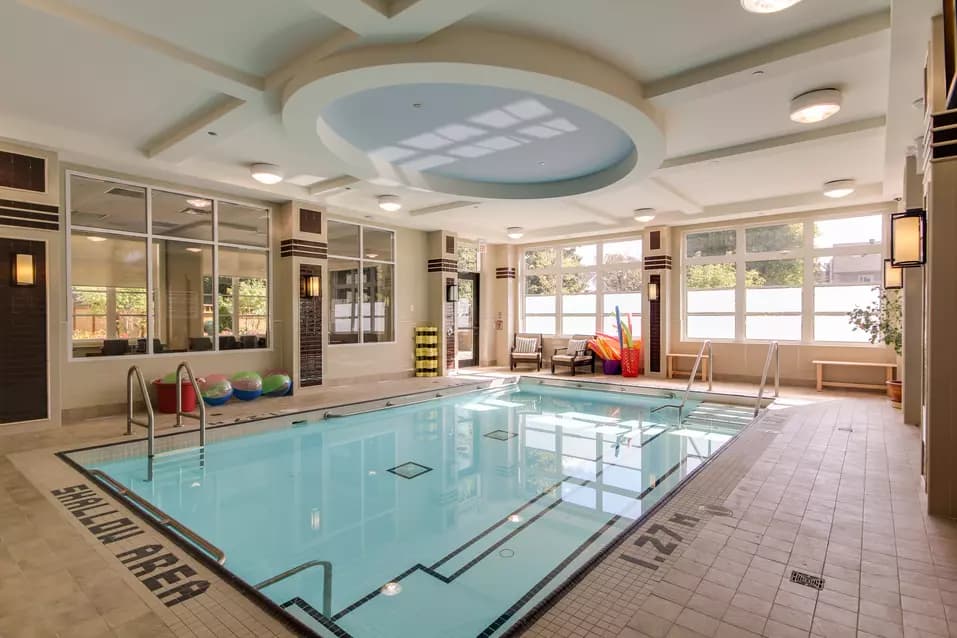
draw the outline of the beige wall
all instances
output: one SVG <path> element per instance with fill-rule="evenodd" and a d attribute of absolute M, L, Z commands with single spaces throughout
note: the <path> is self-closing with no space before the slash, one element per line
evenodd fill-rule
<path fill-rule="evenodd" d="M 426 324 L 429 320 L 429 307 L 427 269 L 427 234 L 421 231 L 406 229 L 396 229 L 395 299 L 396 315 L 396 333 L 394 343 L 331 345 L 326 347 L 324 377 L 324 383 L 333 385 L 345 382 L 350 379 L 377 378 L 412 375 L 414 370 L 414 327 Z"/>

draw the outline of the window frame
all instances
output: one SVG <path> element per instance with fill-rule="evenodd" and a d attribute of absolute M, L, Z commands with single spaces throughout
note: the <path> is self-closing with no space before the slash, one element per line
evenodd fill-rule
<path fill-rule="evenodd" d="M 847 316 L 846 312 L 816 311 L 814 265 L 816 258 L 839 256 L 883 255 L 886 241 L 886 210 L 856 211 L 839 214 L 822 214 L 794 219 L 752 221 L 743 223 L 684 230 L 680 237 L 680 294 L 679 305 L 682 341 L 699 343 L 708 340 L 720 343 L 742 343 L 767 344 L 773 341 L 794 345 L 857 347 L 883 347 L 882 344 L 849 341 L 828 341 L 814 339 L 815 316 Z M 731 339 L 711 337 L 688 337 L 688 302 L 687 269 L 690 265 L 734 263 L 736 267 L 735 313 L 692 313 L 692 316 L 733 316 L 735 320 L 735 337 Z M 801 292 L 801 312 L 747 312 L 747 262 L 803 260 L 803 278 Z M 818 248 L 814 246 L 814 225 L 821 222 L 878 216 L 881 220 L 881 237 L 879 243 L 857 246 L 835 246 Z M 746 237 L 748 229 L 791 225 L 800 223 L 804 229 L 800 248 L 756 253 L 747 253 Z M 746 337 L 748 316 L 799 316 L 801 320 L 801 336 L 799 340 L 779 339 L 750 339 Z M 688 235 L 734 229 L 736 238 L 734 254 L 711 257 L 691 257 L 687 255 Z"/>
<path fill-rule="evenodd" d="M 551 338 L 568 338 L 574 335 L 562 333 L 565 315 L 578 318 L 594 316 L 595 321 L 592 333 L 604 332 L 605 314 L 612 314 L 605 306 L 605 296 L 619 294 L 636 294 L 640 296 L 642 309 L 645 302 L 644 244 L 643 235 L 626 236 L 599 238 L 583 237 L 578 241 L 567 243 L 523 246 L 520 255 L 520 312 L 522 331 L 527 330 L 527 317 L 554 317 L 556 326 L 554 333 L 544 335 Z M 596 298 L 596 309 L 594 313 L 563 313 L 563 277 L 567 274 L 595 274 L 595 289 L 594 294 Z M 556 278 L 555 313 L 526 313 L 527 277 L 535 275 L 549 275 Z M 638 291 L 631 293 L 609 292 L 605 291 L 604 273 L 620 271 L 630 271 L 637 272 L 641 281 Z M 605 244 L 637 242 L 641 245 L 641 257 L 635 262 L 605 263 Z M 595 265 L 567 267 L 563 265 L 562 250 L 590 245 L 596 245 L 596 258 Z M 526 254 L 531 251 L 550 250 L 554 252 L 555 258 L 553 265 L 545 268 L 529 269 L 526 263 Z M 643 312 L 640 310 L 636 313 L 632 313 L 633 327 L 637 326 L 640 333 Z"/>
<path fill-rule="evenodd" d="M 163 186 L 77 170 L 67 169 L 64 173 L 64 197 L 66 245 L 65 264 L 66 277 L 65 288 L 66 303 L 65 312 L 71 323 L 70 335 L 66 342 L 69 362 L 88 362 L 101 360 L 105 357 L 75 356 L 74 344 L 92 344 L 103 340 L 97 339 L 73 340 L 72 335 L 72 256 L 71 239 L 74 230 L 101 235 L 118 236 L 143 240 L 146 246 L 146 316 L 147 320 L 146 353 L 135 352 L 108 357 L 128 359 L 160 356 L 164 357 L 205 356 L 226 353 L 249 352 L 241 349 L 219 349 L 219 310 L 218 305 L 219 247 L 225 247 L 265 253 L 267 262 L 267 342 L 265 348 L 257 348 L 256 352 L 272 352 L 275 338 L 272 322 L 274 315 L 274 293 L 273 238 L 275 218 L 275 207 L 229 197 L 220 197 L 174 186 Z M 153 257 L 154 239 L 206 246 L 212 249 L 213 321 L 212 349 L 206 351 L 198 350 L 185 353 L 153 352 L 156 327 L 155 323 L 154 282 L 156 276 Z M 73 225 L 72 220 L 72 177 L 76 177 L 145 189 L 145 215 L 146 229 L 144 233 L 86 226 Z M 212 216 L 213 236 L 212 241 L 171 236 L 153 232 L 152 195 L 154 190 L 183 196 L 212 200 Z M 221 202 L 265 210 L 268 214 L 266 247 L 219 242 L 219 206 Z"/>
<path fill-rule="evenodd" d="M 354 343 L 333 343 L 326 338 L 329 348 L 369 346 L 398 343 L 397 314 L 398 302 L 396 293 L 397 289 L 398 273 L 397 246 L 396 229 L 377 225 L 364 223 L 354 220 L 331 217 L 326 221 L 352 225 L 359 227 L 359 257 L 343 256 L 328 252 L 328 259 L 324 268 L 328 270 L 328 260 L 334 259 L 358 263 L 358 279 L 357 288 L 360 298 L 358 320 L 358 341 Z M 364 292 L 365 280 L 364 266 L 366 262 L 374 264 L 386 264 L 392 266 L 392 297 L 391 310 L 393 331 L 391 340 L 372 341 L 366 342 L 363 328 L 362 303 L 361 298 Z M 391 233 L 392 255 L 392 260 L 370 259 L 365 257 L 364 236 L 365 227 Z M 323 283 L 325 296 L 332 303 L 331 291 L 332 277 L 328 272 Z M 332 333 L 332 322 L 336 319 L 330 311 L 329 327 L 327 335 Z M 370 316 L 370 325 L 373 318 Z"/>

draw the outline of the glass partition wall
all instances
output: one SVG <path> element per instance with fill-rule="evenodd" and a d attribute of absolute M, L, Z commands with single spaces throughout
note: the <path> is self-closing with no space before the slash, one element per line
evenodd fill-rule
<path fill-rule="evenodd" d="M 263 348 L 268 346 L 270 261 L 269 234 L 270 211 L 265 208 L 77 173 L 67 172 L 68 280 L 72 356 L 76 358 Z"/>

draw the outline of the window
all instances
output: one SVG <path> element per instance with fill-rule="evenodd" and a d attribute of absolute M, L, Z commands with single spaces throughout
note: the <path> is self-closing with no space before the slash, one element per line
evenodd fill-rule
<path fill-rule="evenodd" d="M 467 273 L 480 272 L 480 252 L 479 247 L 459 240 L 457 250 L 458 272 Z"/>
<path fill-rule="evenodd" d="M 73 357 L 102 356 L 266 347 L 269 326 L 269 209 L 222 201 L 199 195 L 184 194 L 67 172 L 70 245 L 69 286 L 71 293 L 72 349 Z M 215 277 L 219 276 L 219 290 L 214 290 Z"/>
<path fill-rule="evenodd" d="M 616 334 L 615 307 L 619 307 L 623 318 L 630 313 L 635 334 L 640 336 L 640 325 L 642 282 L 642 247 L 640 238 L 525 250 L 523 275 L 524 295 L 524 331 L 554 335 L 593 334 L 597 331 Z"/>
<path fill-rule="evenodd" d="M 329 297 L 329 315 L 331 319 L 329 344 L 345 344 L 391 342 L 395 340 L 394 317 L 394 231 L 345 222 L 330 220 L 328 224 L 328 265 L 330 286 Z"/>
<path fill-rule="evenodd" d="M 809 341 L 826 342 L 867 342 L 866 335 L 852 330 L 846 314 L 853 308 L 876 299 L 875 285 L 880 285 L 882 264 L 881 251 L 882 218 L 879 214 L 860 217 L 840 218 L 689 233 L 685 235 L 684 301 L 684 332 L 686 338 L 697 339 Z"/>

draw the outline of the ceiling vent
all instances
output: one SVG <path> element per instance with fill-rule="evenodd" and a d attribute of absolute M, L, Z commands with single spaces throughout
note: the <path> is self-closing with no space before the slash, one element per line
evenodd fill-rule
<path fill-rule="evenodd" d="M 106 193 L 107 195 L 111 195 L 130 198 L 139 200 L 144 199 L 145 195 L 142 190 L 121 187 L 120 185 L 109 189 Z"/>
<path fill-rule="evenodd" d="M 46 159 L 4 151 L 0 151 L 0 187 L 42 193 L 46 192 Z"/>

